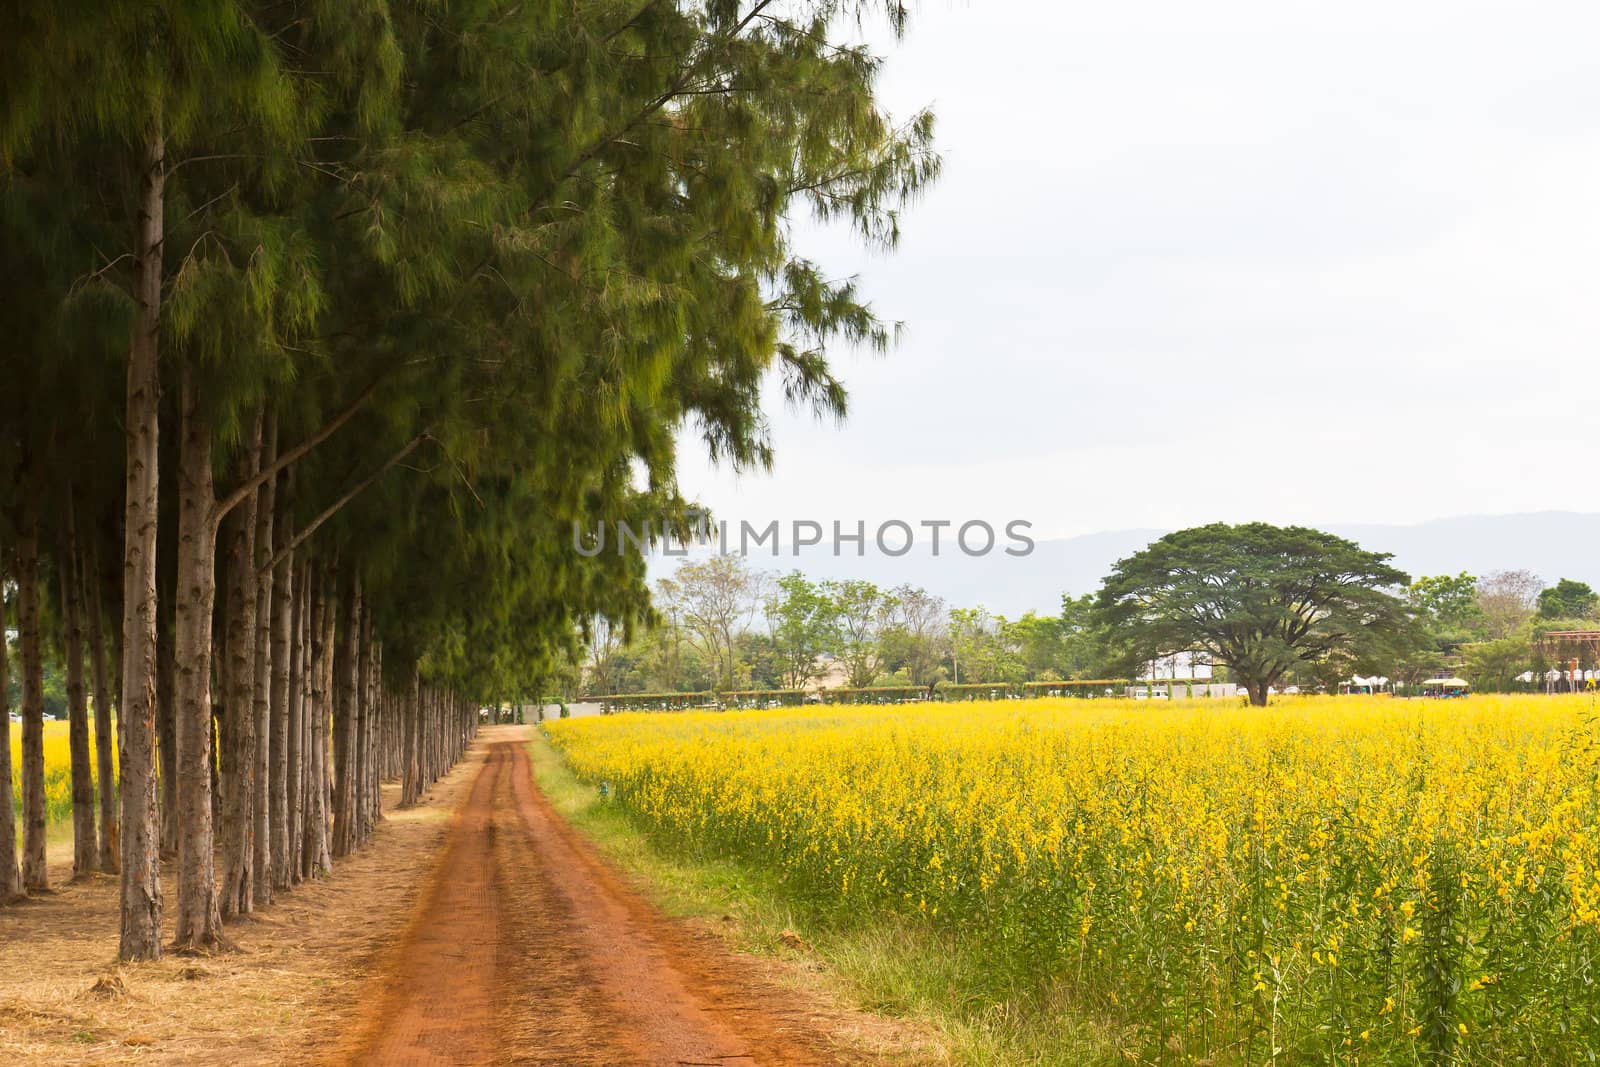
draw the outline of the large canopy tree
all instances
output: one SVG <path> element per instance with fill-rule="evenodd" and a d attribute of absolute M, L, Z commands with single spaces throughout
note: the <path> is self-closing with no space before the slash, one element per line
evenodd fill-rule
<path fill-rule="evenodd" d="M 1315 529 L 1253 523 L 1234 526 L 1219 523 L 1172 533 L 1118 563 L 1099 594 L 1096 606 L 1105 623 L 1125 637 L 1134 655 L 1144 661 L 1180 652 L 1203 651 L 1230 670 L 1256 706 L 1265 706 L 1269 690 L 1293 668 L 1341 656 L 1356 658 L 1408 637 L 1415 625 L 1396 591 L 1407 585 L 1410 578 L 1389 563 L 1391 555 L 1369 552 L 1349 541 Z"/>

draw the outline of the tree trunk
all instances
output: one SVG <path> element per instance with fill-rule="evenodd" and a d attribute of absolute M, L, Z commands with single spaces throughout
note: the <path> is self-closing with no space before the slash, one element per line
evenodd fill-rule
<path fill-rule="evenodd" d="M 84 662 L 83 612 L 74 511 L 69 486 L 63 512 L 63 530 L 58 547 L 57 582 L 61 608 L 62 642 L 69 725 L 69 766 L 74 849 L 73 854 L 73 879 L 89 877 L 97 867 L 99 849 L 96 828 L 95 797 L 89 728 L 89 714 Z"/>
<path fill-rule="evenodd" d="M 317 752 L 314 770 L 317 796 L 316 850 L 313 856 L 315 871 L 326 872 L 332 868 L 331 834 L 332 812 L 332 757 L 331 748 L 333 732 L 334 692 L 338 605 L 329 589 L 336 586 L 334 570 L 325 578 L 322 623 L 322 646 L 319 661 L 319 696 L 316 714 L 310 725 Z"/>
<path fill-rule="evenodd" d="M 317 799 L 314 795 L 314 766 L 317 755 L 313 722 L 316 717 L 320 690 L 320 651 L 322 647 L 323 610 L 322 577 L 319 567 L 309 564 L 306 571 L 305 628 L 303 636 L 303 662 L 301 734 L 301 802 L 299 806 L 301 829 L 299 877 L 303 880 L 310 877 L 315 860 L 314 823 Z"/>
<path fill-rule="evenodd" d="M 328 598 L 326 575 L 318 574 L 313 580 L 314 597 L 310 638 L 309 697 L 306 708 L 303 750 L 306 760 L 305 785 L 305 821 L 302 860 L 302 877 L 309 878 L 331 866 L 328 832 L 327 744 L 329 735 L 328 687 L 332 674 L 331 665 L 334 621 L 333 607 Z"/>
<path fill-rule="evenodd" d="M 252 493 L 225 519 L 228 547 L 226 566 L 225 633 L 226 676 L 219 734 L 218 767 L 222 811 L 219 837 L 221 876 L 218 895 L 223 920 L 253 911 L 253 886 L 254 774 L 256 751 L 254 720 L 257 606 L 256 554 L 255 547 L 257 494 Z M 258 411 L 250 436 L 237 460 L 236 477 L 242 482 L 254 476 L 261 460 L 262 420 Z"/>
<path fill-rule="evenodd" d="M 271 702 L 272 672 L 273 570 L 270 565 L 274 550 L 273 533 L 277 477 L 266 480 L 257 493 L 254 539 L 255 555 L 250 570 L 255 586 L 253 719 L 255 748 L 252 762 L 253 822 L 251 834 L 254 901 L 256 905 L 271 904 L 273 883 L 272 845 L 270 817 L 271 777 Z M 271 464 L 277 457 L 276 418 L 269 407 L 263 423 L 261 464 Z"/>
<path fill-rule="evenodd" d="M 359 643 L 359 664 L 357 676 L 355 708 L 356 714 L 354 772 L 355 776 L 352 827 L 352 845 L 359 845 L 366 841 L 370 832 L 371 770 L 373 751 L 371 741 L 375 719 L 375 708 L 372 696 L 373 652 L 370 615 L 364 612 L 361 621 Z"/>
<path fill-rule="evenodd" d="M 0 594 L 0 905 L 24 896 L 21 872 L 17 862 L 17 843 L 10 733 L 9 678 L 7 628 L 4 596 Z M 4 575 L 5 552 L 0 547 L 0 576 Z"/>
<path fill-rule="evenodd" d="M 427 706 L 427 716 L 424 721 L 424 748 L 426 759 L 423 781 L 424 792 L 431 788 L 432 784 L 436 781 L 440 747 L 440 732 L 439 721 L 443 712 L 443 692 L 435 688 L 430 688 Z"/>
<path fill-rule="evenodd" d="M 295 568 L 293 582 L 293 632 L 290 645 L 289 682 L 285 752 L 286 769 L 284 777 L 287 848 L 285 877 L 288 883 L 297 883 L 302 877 L 301 857 L 303 852 L 304 804 L 304 734 L 309 638 L 309 565 L 301 564 Z"/>
<path fill-rule="evenodd" d="M 369 734 L 368 745 L 371 756 L 369 760 L 368 821 L 367 828 L 369 836 L 383 818 L 382 801 L 382 784 L 384 777 L 385 758 L 384 733 L 392 709 L 383 681 L 383 648 L 370 637 L 374 628 L 369 604 L 368 617 L 368 629 L 372 652 L 372 666 L 369 683 L 371 728 Z"/>
<path fill-rule="evenodd" d="M 435 689 L 430 704 L 430 713 L 427 725 L 429 733 L 429 760 L 428 771 L 425 780 L 428 789 L 442 776 L 444 727 L 443 722 L 446 712 L 448 694 L 443 690 Z"/>
<path fill-rule="evenodd" d="M 361 611 L 359 585 L 353 571 L 346 580 L 344 588 L 343 630 L 340 634 L 336 664 L 334 727 L 334 779 L 332 856 L 338 858 L 349 854 L 353 847 L 356 767 L 355 762 L 360 713 L 358 705 Z"/>
<path fill-rule="evenodd" d="M 167 619 L 157 631 L 157 693 L 156 716 L 160 769 L 160 853 L 163 858 L 175 860 L 178 850 L 178 811 L 177 788 L 178 776 L 176 704 L 176 668 L 174 642 L 175 629 L 169 608 Z"/>
<path fill-rule="evenodd" d="M 17 544 L 16 573 L 18 612 L 18 638 L 21 657 L 21 741 L 24 838 L 22 872 L 25 889 L 30 892 L 49 890 L 46 860 L 47 811 L 44 784 L 43 730 L 43 665 L 41 641 L 36 518 L 30 514 L 24 518 L 24 528 Z"/>
<path fill-rule="evenodd" d="M 410 808 L 416 804 L 420 796 L 420 767 L 418 759 L 418 750 L 421 697 L 419 668 L 413 663 L 403 711 L 400 746 L 401 808 Z"/>
<path fill-rule="evenodd" d="M 86 584 L 88 650 L 92 669 L 96 766 L 99 790 L 99 869 L 105 873 L 118 873 L 119 839 L 116 769 L 113 753 L 115 737 L 111 714 L 112 703 L 104 629 L 103 585 L 98 553 L 91 551 Z"/>
<path fill-rule="evenodd" d="M 271 677 L 269 697 L 268 795 L 272 884 L 276 888 L 287 888 L 290 883 L 289 770 L 290 702 L 294 672 L 294 647 L 297 636 L 292 563 L 286 558 L 273 569 L 271 606 Z M 275 518 L 273 543 L 275 552 L 287 544 L 289 529 L 286 514 Z M 281 476 L 282 487 L 275 495 L 275 505 L 279 511 L 287 512 L 288 475 Z"/>
<path fill-rule="evenodd" d="M 123 605 L 118 713 L 121 748 L 121 803 L 120 958 L 127 961 L 155 959 L 161 955 L 162 914 L 156 794 L 157 583 L 159 383 L 158 347 L 163 270 L 165 160 L 160 127 L 147 144 L 141 183 L 133 294 L 137 308 L 129 354 L 126 390 L 126 426 Z"/>
<path fill-rule="evenodd" d="M 429 762 L 425 782 L 427 788 L 431 788 L 441 775 L 443 743 L 443 725 L 447 696 L 444 691 L 435 689 L 432 694 L 429 717 L 427 722 Z"/>
<path fill-rule="evenodd" d="M 198 407 L 191 372 L 185 367 L 181 389 L 177 587 L 175 621 L 179 889 L 174 947 L 182 951 L 207 952 L 224 946 L 216 883 L 211 767 L 212 745 L 211 666 L 217 529 L 213 514 L 215 504 L 212 465 L 212 431 Z"/>

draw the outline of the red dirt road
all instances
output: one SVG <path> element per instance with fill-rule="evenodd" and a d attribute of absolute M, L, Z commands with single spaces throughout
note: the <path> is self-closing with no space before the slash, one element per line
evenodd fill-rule
<path fill-rule="evenodd" d="M 534 785 L 524 741 L 494 741 L 448 836 L 440 866 L 385 979 L 353 1063 L 380 1065 L 511 1063 L 577 1065 L 821 1065 L 845 1061 L 831 1050 L 817 1007 L 762 975 L 752 961 L 730 955 L 714 940 L 662 916 L 627 886 L 555 812 Z"/>

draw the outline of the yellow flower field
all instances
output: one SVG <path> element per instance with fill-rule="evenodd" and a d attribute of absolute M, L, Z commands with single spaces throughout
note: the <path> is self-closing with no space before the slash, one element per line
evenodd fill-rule
<path fill-rule="evenodd" d="M 1146 1058 L 1224 1062 L 1573 1062 L 1600 1046 L 1600 723 L 1593 697 L 1516 696 L 1430 702 L 1358 697 L 1288 699 L 1265 710 L 1226 704 L 1051 700 L 717 713 L 635 714 L 551 722 L 548 733 L 580 777 L 600 783 L 665 842 L 772 866 L 803 899 L 821 909 L 905 913 L 973 939 L 992 955 L 996 987 L 1061 988 L 1075 1005 L 1132 1031 Z"/>
<path fill-rule="evenodd" d="M 45 790 L 48 819 L 53 822 L 71 817 L 71 804 L 69 722 L 46 719 L 44 727 Z M 21 794 L 21 724 L 12 723 L 10 729 L 14 805 L 20 816 Z M 89 741 L 91 777 L 97 777 L 92 717 L 89 726 Z"/>

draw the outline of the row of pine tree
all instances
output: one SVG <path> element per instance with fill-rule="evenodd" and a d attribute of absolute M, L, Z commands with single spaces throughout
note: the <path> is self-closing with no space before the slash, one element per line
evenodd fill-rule
<path fill-rule="evenodd" d="M 687 523 L 675 476 L 679 442 L 698 437 L 714 456 L 740 466 L 771 462 L 762 390 L 776 382 L 787 402 L 839 416 L 846 398 L 826 355 L 834 343 L 883 349 L 893 336 L 848 279 L 833 278 L 795 244 L 815 223 L 837 222 L 874 247 L 896 242 L 901 208 L 938 173 L 929 113 L 892 119 L 875 96 L 879 58 L 843 37 L 871 17 L 902 27 L 902 7 L 851 0 L 23 0 L 0 9 L 0 542 L 22 684 L 21 835 L 12 822 L 11 767 L 0 765 L 0 898 L 45 886 L 41 666 L 49 647 L 64 659 L 69 681 L 76 868 L 120 871 L 122 959 L 226 945 L 225 923 L 359 846 L 381 816 L 379 782 L 398 778 L 408 804 L 462 752 L 486 697 L 529 696 L 597 614 L 627 629 L 652 620 L 639 547 L 587 557 L 573 550 L 573 530 L 615 521 Z M 114 736 L 120 787 L 93 795 L 91 759 L 108 784 Z"/>

